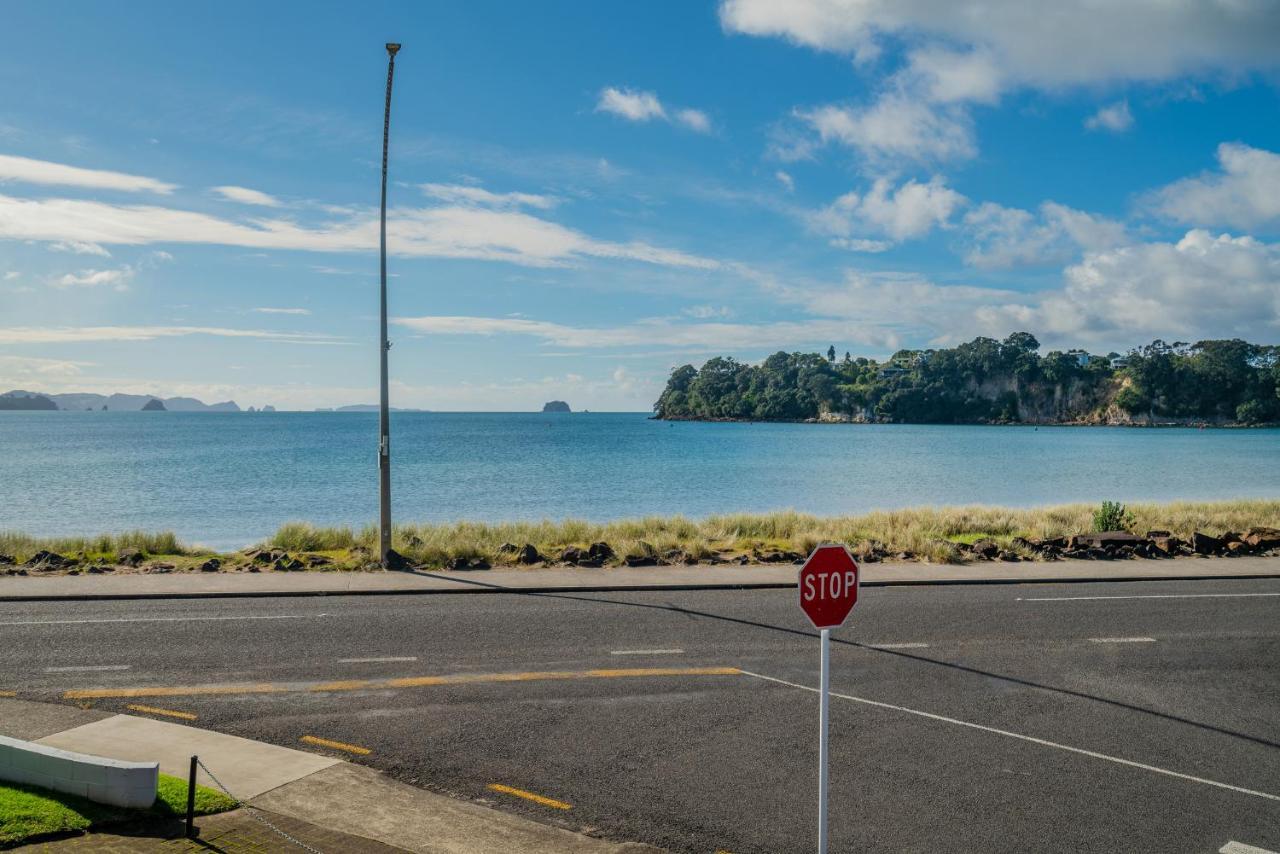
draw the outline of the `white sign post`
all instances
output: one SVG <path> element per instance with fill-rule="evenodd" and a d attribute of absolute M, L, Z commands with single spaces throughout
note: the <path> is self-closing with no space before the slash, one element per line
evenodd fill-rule
<path fill-rule="evenodd" d="M 856 563 L 844 545 L 820 545 L 815 549 L 798 573 L 799 605 L 813 625 L 820 630 L 819 788 L 818 821 L 818 854 L 828 854 L 828 772 L 830 657 L 830 628 L 842 626 L 858 598 L 860 572 Z"/>

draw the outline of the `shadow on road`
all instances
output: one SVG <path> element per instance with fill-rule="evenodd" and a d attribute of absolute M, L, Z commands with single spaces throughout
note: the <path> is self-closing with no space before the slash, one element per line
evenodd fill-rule
<path fill-rule="evenodd" d="M 832 643 L 861 649 L 882 655 L 886 655 L 1017 685 L 1055 693 L 1159 718 L 1272 748 L 1280 749 L 1280 743 L 1173 714 L 1069 688 L 1056 686 L 900 650 L 892 650 L 832 637 Z M 475 579 L 462 579 L 414 569 L 413 574 L 479 587 L 514 595 L 562 599 L 605 605 L 650 609 L 737 624 L 769 631 L 806 637 L 819 638 L 817 631 L 794 628 L 688 608 L 677 605 L 622 601 L 605 597 L 566 593 L 546 592 L 509 588 Z"/>

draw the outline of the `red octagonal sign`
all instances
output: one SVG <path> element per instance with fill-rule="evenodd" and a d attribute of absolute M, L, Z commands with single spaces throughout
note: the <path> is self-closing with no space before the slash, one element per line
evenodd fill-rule
<path fill-rule="evenodd" d="M 821 629 L 838 627 L 842 625 L 857 601 L 859 585 L 859 568 L 846 547 L 842 545 L 826 544 L 816 547 L 799 572 L 799 584 L 800 606 L 815 627 Z"/>

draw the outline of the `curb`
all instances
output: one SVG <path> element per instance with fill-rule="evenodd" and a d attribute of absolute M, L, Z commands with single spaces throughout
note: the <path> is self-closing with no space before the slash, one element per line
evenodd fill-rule
<path fill-rule="evenodd" d="M 510 595 L 538 595 L 542 594 L 710 591 L 779 590 L 796 588 L 796 582 L 693 583 L 618 585 L 569 585 L 538 587 L 502 587 L 475 581 L 458 588 L 396 588 L 334 591 L 330 590 L 216 591 L 127 593 L 103 593 L 0 595 L 0 602 L 107 601 L 221 599 L 372 596 L 505 594 Z M 912 579 L 866 581 L 861 587 L 898 587 L 1120 583 L 1184 581 L 1194 582 L 1222 580 L 1280 579 L 1278 573 L 1256 574 L 1169 575 L 1149 576 L 1125 575 L 1099 577 L 1094 576 L 1007 578 Z"/>

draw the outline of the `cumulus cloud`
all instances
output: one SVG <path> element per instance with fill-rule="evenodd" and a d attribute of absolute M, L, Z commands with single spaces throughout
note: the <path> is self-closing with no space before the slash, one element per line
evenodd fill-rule
<path fill-rule="evenodd" d="M 1127 100 L 1124 100 L 1101 108 L 1085 120 L 1084 125 L 1088 130 L 1105 130 L 1118 133 L 1126 131 L 1132 126 L 1134 121 Z"/>
<path fill-rule="evenodd" d="M 712 128 L 710 120 L 704 111 L 691 108 L 679 108 L 670 114 L 657 95 L 653 92 L 606 86 L 599 94 L 596 110 L 613 114 L 633 122 L 646 122 L 657 120 L 676 123 L 699 133 L 709 133 Z"/>
<path fill-rule="evenodd" d="M 55 280 L 54 285 L 59 288 L 76 287 L 95 287 L 105 285 L 112 286 L 119 291 L 127 290 L 127 281 L 133 277 L 135 272 L 133 268 L 128 265 L 120 268 L 99 270 L 90 269 L 82 270 L 76 273 L 68 273 Z"/>
<path fill-rule="evenodd" d="M 1142 338 L 1189 338 L 1240 337 L 1252 340 L 1272 340 L 1280 329 L 1280 244 L 1268 244 L 1246 236 L 1241 238 L 1194 228 L 1176 243 L 1152 242 L 1087 253 L 1081 262 L 1065 269 L 1063 288 L 1040 294 L 1037 298 L 981 308 L 974 314 L 980 326 L 991 329 L 1025 328 L 1063 342 L 1099 340 L 1116 345 Z"/>
<path fill-rule="evenodd" d="M 95 243 L 76 241 L 64 241 L 49 244 L 48 248 L 53 251 L 85 255 L 93 255 L 101 257 L 110 257 L 110 252 L 103 247 Z"/>
<path fill-rule="evenodd" d="M 860 251 L 884 251 L 894 242 L 921 237 L 937 226 L 945 226 L 954 211 L 965 203 L 965 197 L 946 186 L 940 175 L 925 183 L 909 180 L 897 187 L 887 178 L 876 179 L 870 190 L 862 196 L 855 192 L 846 193 L 824 208 L 807 216 L 812 230 L 830 236 L 835 244 Z M 890 242 L 865 239 L 866 234 L 890 238 Z"/>
<path fill-rule="evenodd" d="M 1064 262 L 1077 256 L 1081 249 L 1092 250 L 1110 249 L 1128 241 L 1124 224 L 1052 202 L 1044 202 L 1036 212 L 986 202 L 967 212 L 962 223 L 970 244 L 965 257 L 967 263 L 980 268 L 991 269 Z"/>
<path fill-rule="evenodd" d="M 369 252 L 378 247 L 378 221 L 374 212 L 362 212 L 311 227 L 286 219 L 229 220 L 198 212 L 154 206 L 113 204 L 79 199 L 26 199 L 0 195 L 0 238 L 58 242 L 73 241 L 127 245 L 166 243 L 216 244 L 259 249 L 288 249 L 321 252 Z M 392 211 L 388 225 L 388 250 L 401 256 L 459 258 L 502 261 L 529 266 L 560 266 L 591 258 L 627 260 L 681 268 L 714 269 L 722 266 L 719 261 L 641 242 L 600 241 L 576 230 L 520 211 L 464 206 L 445 206 L 434 208 L 405 208 Z"/>
<path fill-rule="evenodd" d="M 1102 7 L 1089 3 L 1056 3 L 1050 8 L 1023 0 L 893 0 L 721 0 L 720 21 L 728 32 L 781 38 L 816 49 L 850 54 L 863 59 L 874 56 L 885 41 L 902 40 L 935 48 L 957 46 L 986 52 L 1000 75 L 1013 84 L 1046 88 L 1127 80 L 1160 81 L 1190 74 L 1275 69 L 1280 63 L 1275 46 L 1280 27 L 1280 4 L 1223 0 L 1182 3 L 1154 3 L 1147 0 L 1114 0 Z"/>
<path fill-rule="evenodd" d="M 944 105 L 934 105 L 902 92 L 888 92 L 867 106 L 826 105 L 811 109 L 797 109 L 793 115 L 817 134 L 817 145 L 835 143 L 854 149 L 873 163 L 902 159 L 925 162 L 970 158 L 975 152 L 971 118 L 962 110 Z M 807 156 L 812 146 L 803 142 L 778 150 L 784 157 Z"/>
<path fill-rule="evenodd" d="M 1178 181 L 1154 192 L 1145 199 L 1146 206 L 1165 218 L 1188 225 L 1224 225 L 1241 229 L 1268 226 L 1280 219 L 1280 154 L 1238 143 L 1223 143 L 1216 149 L 1220 170 Z"/>
<path fill-rule="evenodd" d="M 429 197 L 453 204 L 459 204 L 501 208 L 525 206 L 541 209 L 549 209 L 555 206 L 560 200 L 553 196 L 518 192 L 495 193 L 476 186 L 468 185 L 429 183 L 420 185 L 420 189 Z"/>
<path fill-rule="evenodd" d="M 781 170 L 777 170 L 774 176 L 783 187 L 789 192 L 794 192 L 795 188 L 795 183 L 793 177 L 785 171 Z"/>
<path fill-rule="evenodd" d="M 231 185 L 225 185 L 212 188 L 214 192 L 220 195 L 227 200 L 243 204 L 270 207 L 278 207 L 282 205 L 278 199 L 264 192 L 248 188 Z"/>

